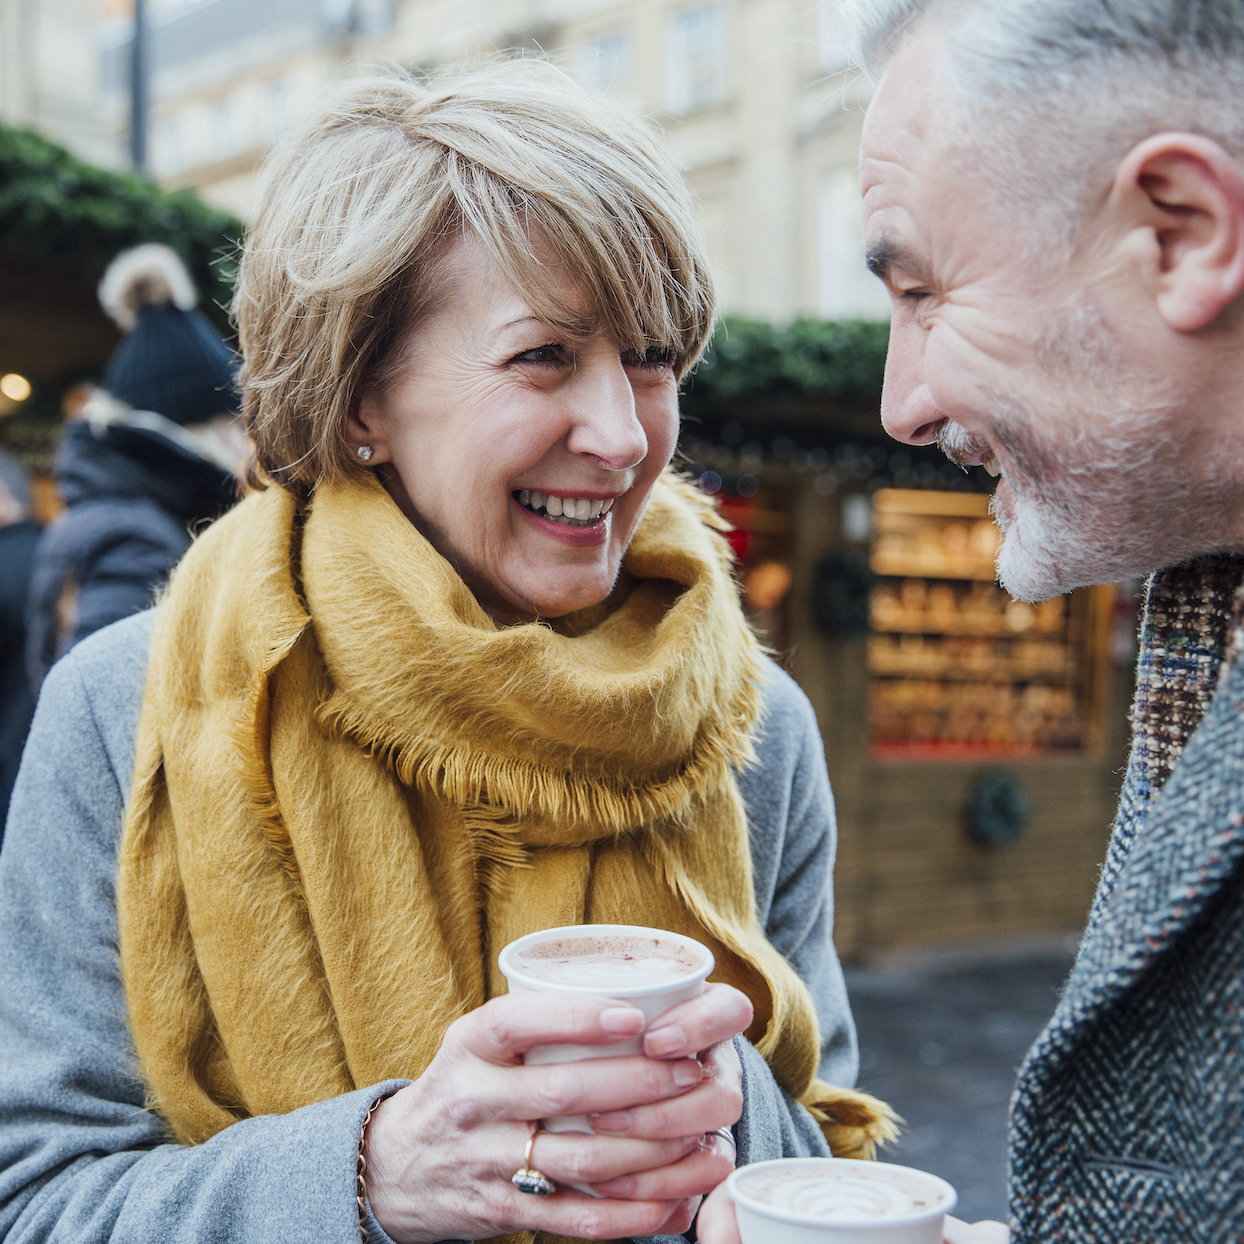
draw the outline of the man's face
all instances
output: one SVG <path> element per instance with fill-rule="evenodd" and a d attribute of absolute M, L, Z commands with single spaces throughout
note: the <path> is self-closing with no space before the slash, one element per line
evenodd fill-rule
<path fill-rule="evenodd" d="M 1210 547 L 1215 499 L 1212 472 L 1193 480 L 1167 368 L 1165 337 L 1151 303 L 1131 297 L 1126 278 L 1109 259 L 1109 240 L 1088 237 L 1069 260 L 1055 237 L 1043 251 L 1031 212 L 1008 209 L 982 173 L 967 173 L 947 152 L 949 98 L 937 82 L 938 35 L 924 31 L 907 40 L 883 77 L 867 118 L 862 148 L 866 247 L 873 267 L 891 292 L 893 313 L 882 413 L 887 431 L 909 444 L 937 441 L 954 460 L 1002 471 L 993 507 L 1006 537 L 999 556 L 1000 579 L 1013 596 L 1038 601 L 1082 585 L 1142 573 Z"/>

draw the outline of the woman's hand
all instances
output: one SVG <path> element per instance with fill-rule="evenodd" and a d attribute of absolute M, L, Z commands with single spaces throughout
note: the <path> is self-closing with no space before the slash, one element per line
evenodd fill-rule
<path fill-rule="evenodd" d="M 702 1244 L 741 1244 L 733 1205 L 723 1185 L 715 1190 L 703 1204 L 696 1223 L 698 1241 Z M 971 1225 L 947 1215 L 944 1228 L 944 1244 L 1010 1244 L 1010 1231 L 1004 1224 L 989 1219 Z"/>
<path fill-rule="evenodd" d="M 734 1164 L 728 1143 L 704 1135 L 736 1121 L 741 1111 L 741 1071 L 728 1039 L 748 1025 L 752 1011 L 745 997 L 727 986 L 710 986 L 702 997 L 670 1011 L 648 1035 L 655 1057 L 611 1058 L 529 1067 L 520 1064 L 525 1051 L 536 1045 L 562 1043 L 604 1046 L 633 1038 L 643 1028 L 643 1014 L 627 1004 L 552 994 L 522 993 L 496 999 L 452 1025 L 435 1059 L 420 1079 L 377 1106 L 364 1138 L 368 1200 L 378 1221 L 398 1244 L 465 1238 L 483 1239 L 520 1230 L 541 1230 L 586 1239 L 682 1233 L 691 1224 L 700 1196 L 719 1184 Z M 605 1193 L 597 1200 L 564 1188 L 546 1199 L 517 1192 L 509 1178 L 521 1166 L 534 1119 L 579 1113 L 599 1119 L 608 1135 L 540 1133 L 530 1163 L 556 1182 L 589 1184 Z M 709 1050 L 702 1063 L 685 1055 L 701 1039 Z"/>

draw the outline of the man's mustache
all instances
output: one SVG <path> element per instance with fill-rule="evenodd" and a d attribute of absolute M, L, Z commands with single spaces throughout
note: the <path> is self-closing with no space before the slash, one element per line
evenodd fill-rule
<path fill-rule="evenodd" d="M 935 443 L 951 462 L 962 467 L 973 465 L 971 460 L 992 452 L 989 442 L 969 432 L 961 425 L 953 421 L 947 421 L 938 428 L 935 438 Z"/>

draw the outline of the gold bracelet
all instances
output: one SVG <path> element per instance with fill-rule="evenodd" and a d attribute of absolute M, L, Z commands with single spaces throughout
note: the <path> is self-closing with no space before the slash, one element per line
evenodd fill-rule
<path fill-rule="evenodd" d="M 366 1223 L 369 1212 L 367 1202 L 367 1193 L 365 1179 L 365 1169 L 366 1163 L 364 1150 L 367 1127 L 376 1109 L 391 1094 L 386 1094 L 374 1100 L 361 1123 L 357 1155 L 356 1178 L 357 1185 L 356 1190 L 360 1232 L 363 1244 L 368 1244 L 370 1236 Z"/>

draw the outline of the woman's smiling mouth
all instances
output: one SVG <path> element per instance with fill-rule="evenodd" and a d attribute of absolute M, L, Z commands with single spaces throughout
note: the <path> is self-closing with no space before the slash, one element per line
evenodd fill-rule
<path fill-rule="evenodd" d="M 596 524 L 609 513 L 615 498 L 599 499 L 555 495 L 536 490 L 519 489 L 511 493 L 521 507 L 542 518 L 567 526 L 583 528 Z"/>

